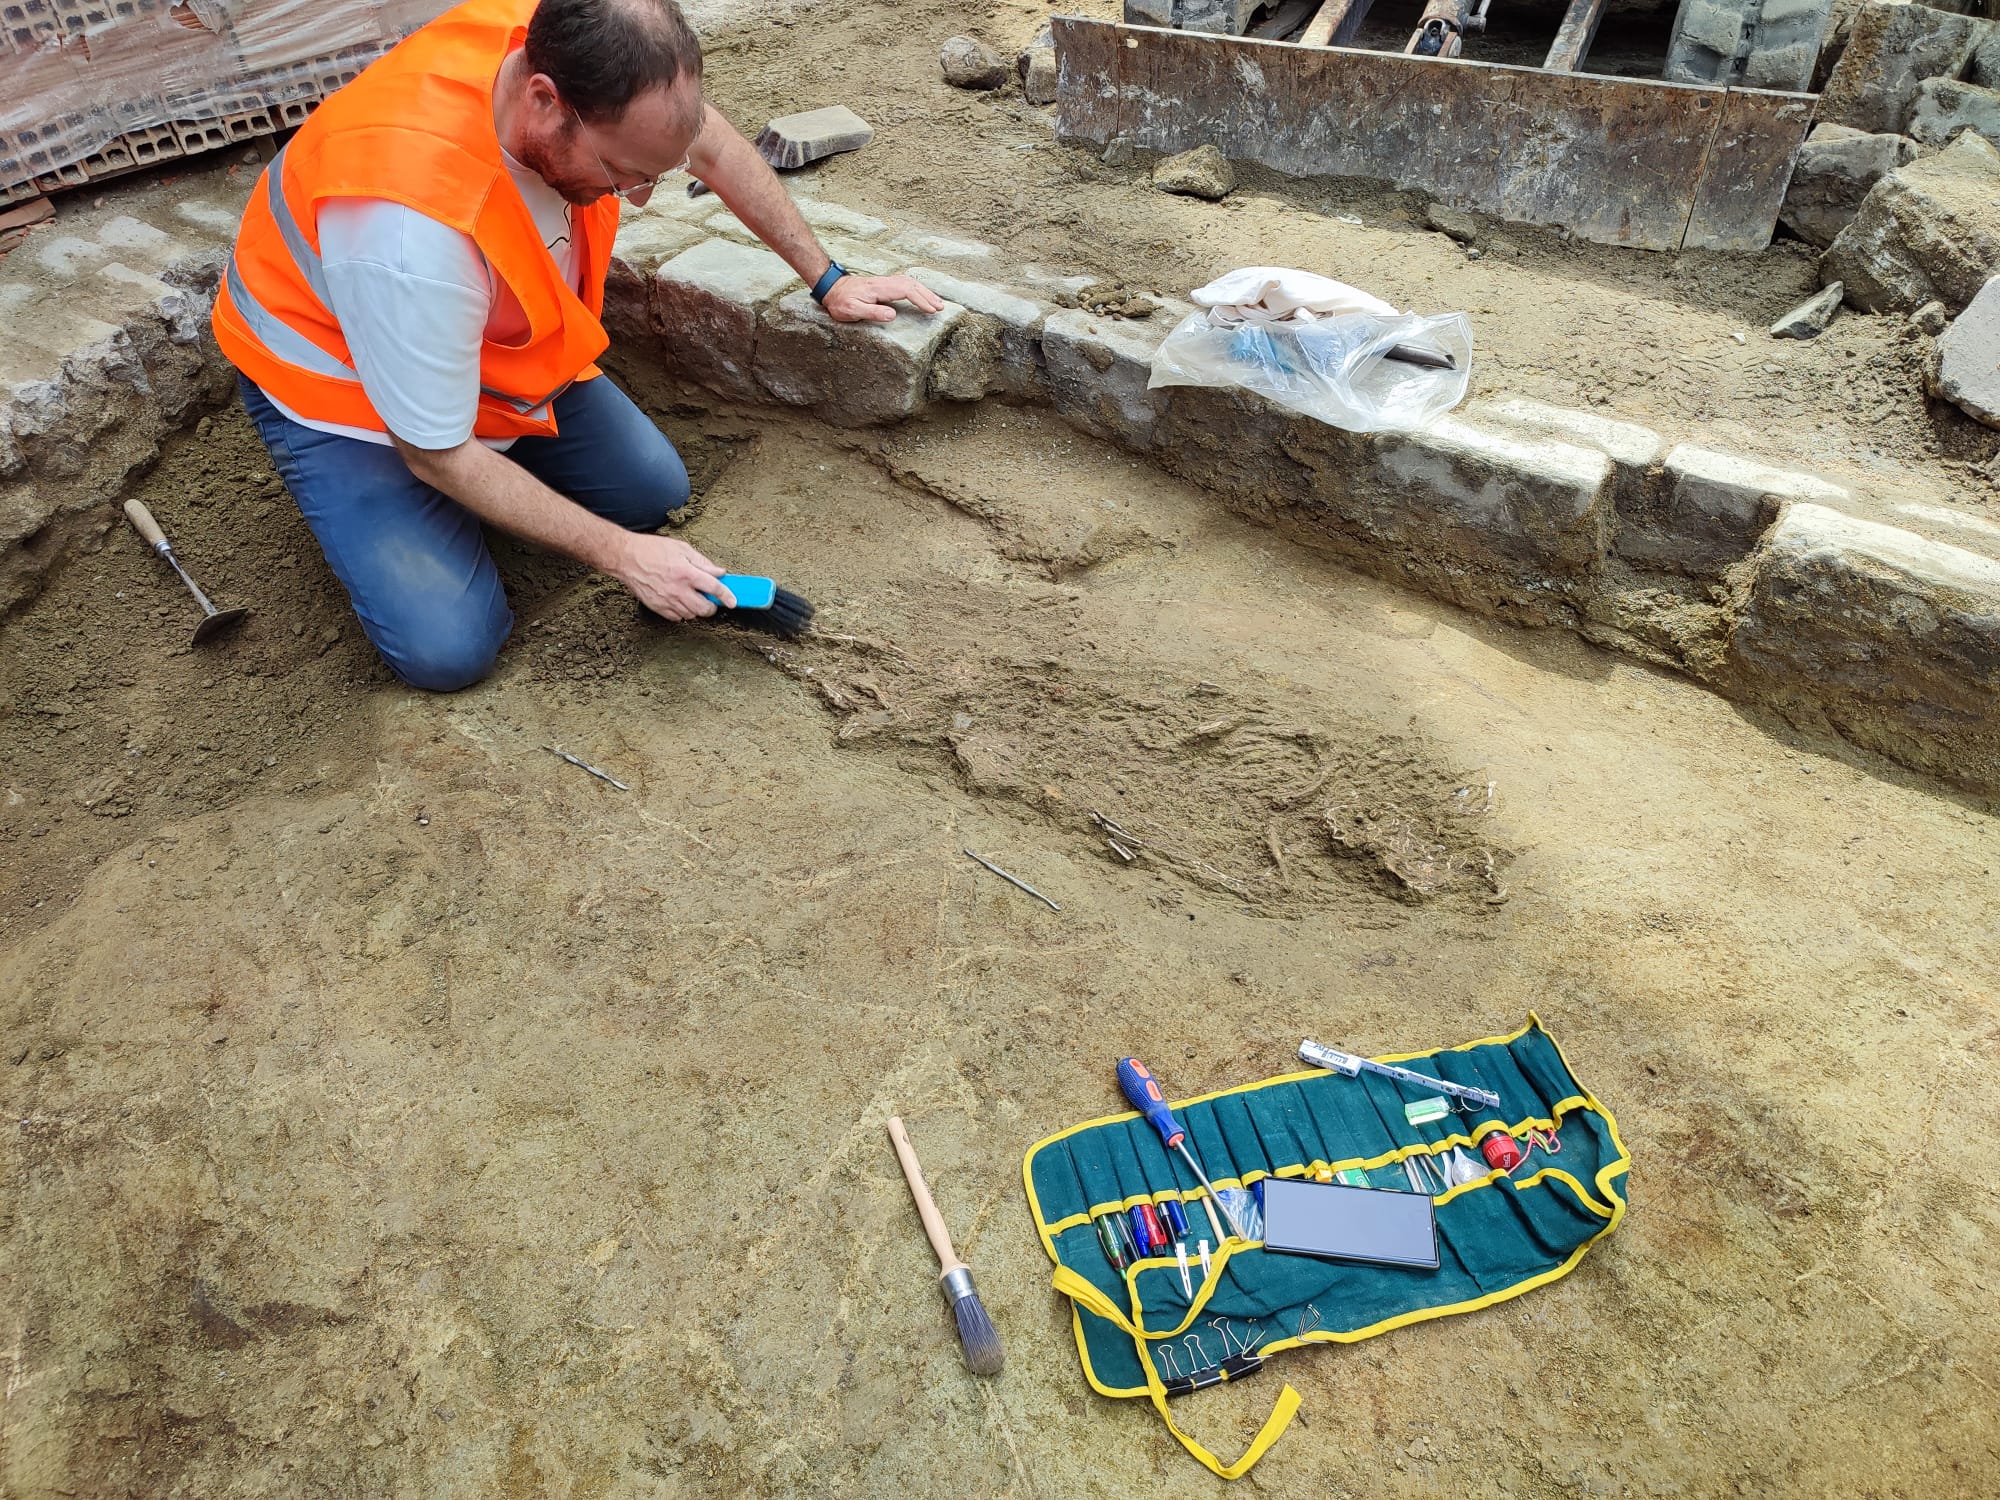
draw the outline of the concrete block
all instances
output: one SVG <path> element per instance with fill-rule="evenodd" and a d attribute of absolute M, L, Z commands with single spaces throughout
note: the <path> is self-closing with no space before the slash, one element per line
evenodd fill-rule
<path fill-rule="evenodd" d="M 909 274 L 944 298 L 964 308 L 966 313 L 939 360 L 933 379 L 934 393 L 948 399 L 969 400 L 992 394 L 1023 396 L 1035 389 L 1041 366 L 1041 339 L 1044 320 L 1052 310 L 1049 306 L 984 283 L 966 280 L 936 268 L 916 267 Z"/>
<path fill-rule="evenodd" d="M 2000 152 L 1980 134 L 1964 132 L 1941 150 L 1888 173 L 1870 191 L 1855 219 L 1836 237 L 1822 261 L 1822 280 L 1844 282 L 1848 301 L 1868 311 L 1912 311 L 1934 297 L 1955 312 L 1971 301 L 2000 262 Z"/>
<path fill-rule="evenodd" d="M 965 313 L 951 304 L 932 317 L 904 309 L 889 323 L 835 323 L 804 289 L 784 297 L 762 315 L 756 343 L 755 375 L 763 390 L 782 403 L 812 408 L 816 416 L 840 426 L 865 426 L 900 421 L 920 409 L 928 400 L 932 363 Z"/>
<path fill-rule="evenodd" d="M 1984 424 L 2000 428 L 2000 276 L 1990 280 L 1939 339 L 1931 383 L 1932 395 L 1952 402 Z"/>
<path fill-rule="evenodd" d="M 1962 76 L 1977 46 L 1988 37 L 1992 23 L 1980 18 L 1892 0 L 1869 0 L 1854 16 L 1848 42 L 1820 100 L 1816 118 L 1870 132 L 1903 133 L 1922 82 L 1928 78 Z"/>
<path fill-rule="evenodd" d="M 1737 53 L 1746 25 L 1746 18 L 1741 7 L 1735 4 L 1717 3 L 1713 0 L 1690 0 L 1679 18 L 1678 33 L 1680 49 L 1695 48 L 1724 57 L 1732 57 Z M 1695 80 L 1680 80 L 1676 72 L 1670 69 L 1667 76 L 1681 81 L 1707 81 L 1705 76 Z"/>
<path fill-rule="evenodd" d="M 660 267 L 654 278 L 651 300 L 652 325 L 675 372 L 732 399 L 757 400 L 763 391 L 753 371 L 760 312 L 799 280 L 788 265 L 773 253 L 720 240 L 708 240 L 678 255 Z"/>
<path fill-rule="evenodd" d="M 856 150 L 873 140 L 873 127 L 845 105 L 834 105 L 771 119 L 754 142 L 763 159 L 777 169 L 795 169 L 828 156 Z"/>
<path fill-rule="evenodd" d="M 1042 343 L 1047 383 L 1054 406 L 1072 425 L 1136 451 L 1152 447 L 1155 426 L 1167 396 L 1148 389 L 1153 355 L 1171 327 L 1171 322 L 1118 320 L 1071 308 L 1050 313 L 1044 323 Z"/>
<path fill-rule="evenodd" d="M 1806 242 L 1825 249 L 1855 216 L 1871 188 L 1881 177 L 1915 158 L 1916 143 L 1903 135 L 1866 133 L 1838 125 L 1818 125 L 1801 146 L 1780 215 L 1780 222 Z"/>
<path fill-rule="evenodd" d="M 1847 738 L 1912 766 L 1986 790 L 2000 786 L 2000 561 L 1810 503 L 1788 506 L 1755 556 L 1746 601 L 1729 634 L 1730 663 L 1750 691 L 1789 712 L 1826 720 Z"/>
<path fill-rule="evenodd" d="M 1974 130 L 1991 142 L 2000 143 L 2000 91 L 1950 79 L 1934 78 L 1920 84 L 1907 128 L 1909 136 L 1925 145 L 1942 145 L 1963 129 Z"/>
<path fill-rule="evenodd" d="M 805 197 L 794 197 L 794 205 L 815 230 L 835 232 L 853 239 L 871 239 L 885 232 L 888 226 L 884 221 L 841 205 Z"/>
<path fill-rule="evenodd" d="M 1623 518 L 1615 546 L 1619 555 L 1635 563 L 1697 577 L 1716 577 L 1749 554 L 1785 504 L 1802 502 L 1835 507 L 1852 501 L 1845 487 L 1804 472 L 1779 468 L 1683 443 L 1666 455 L 1660 508 Z"/>

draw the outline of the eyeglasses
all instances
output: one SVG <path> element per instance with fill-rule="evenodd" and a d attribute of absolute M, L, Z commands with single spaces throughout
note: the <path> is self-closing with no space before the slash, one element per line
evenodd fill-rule
<path fill-rule="evenodd" d="M 687 168 L 689 158 L 685 156 L 674 166 L 640 184 L 630 187 L 620 187 L 589 136 L 589 128 L 573 106 L 569 106 L 584 139 L 606 180 L 611 192 L 627 202 L 636 204 L 645 196 L 649 196 L 664 177 Z"/>

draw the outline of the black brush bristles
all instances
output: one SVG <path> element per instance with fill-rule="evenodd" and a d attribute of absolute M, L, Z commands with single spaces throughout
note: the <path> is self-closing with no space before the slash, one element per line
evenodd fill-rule
<path fill-rule="evenodd" d="M 719 608 L 714 617 L 717 621 L 735 624 L 787 638 L 796 637 L 804 632 L 816 613 L 810 602 L 790 590 L 778 587 L 771 606 L 765 609 Z"/>
<path fill-rule="evenodd" d="M 968 1289 L 964 1295 L 956 1298 L 952 1304 L 959 1335 L 969 1369 L 976 1375 L 989 1376 L 997 1374 L 1004 1365 L 1004 1353 L 1000 1339 L 976 1291 Z"/>

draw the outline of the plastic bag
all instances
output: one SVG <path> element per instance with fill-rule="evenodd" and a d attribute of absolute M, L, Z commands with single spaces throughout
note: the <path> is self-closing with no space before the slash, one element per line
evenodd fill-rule
<path fill-rule="evenodd" d="M 1180 385 L 1242 387 L 1337 427 L 1358 432 L 1409 430 L 1424 426 L 1463 401 L 1470 384 L 1472 329 L 1463 312 L 1428 316 L 1355 313 L 1309 320 L 1241 321 L 1222 327 L 1208 309 L 1187 316 L 1154 354 L 1149 389 Z M 1449 355 L 1456 368 L 1436 369 L 1384 358 L 1397 344 Z"/>

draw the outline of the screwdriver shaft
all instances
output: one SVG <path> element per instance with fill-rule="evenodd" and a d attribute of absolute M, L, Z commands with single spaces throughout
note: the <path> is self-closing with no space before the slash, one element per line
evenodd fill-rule
<path fill-rule="evenodd" d="M 1213 1187 L 1183 1141 L 1176 1146 L 1205 1190 L 1203 1207 L 1219 1242 L 1229 1237 L 1218 1220 L 1216 1210 L 1220 1202 Z M 1229 1217 L 1231 1227 L 1239 1238 L 1246 1238 L 1237 1227 L 1233 1215 Z"/>

